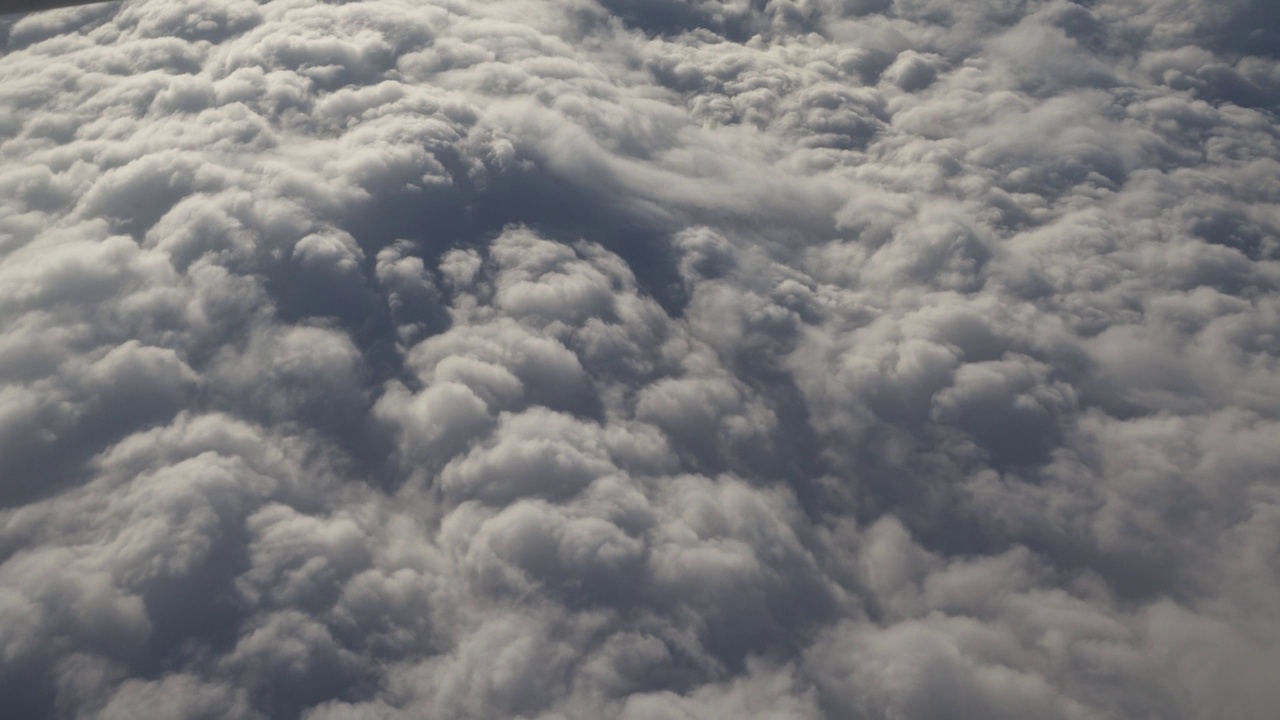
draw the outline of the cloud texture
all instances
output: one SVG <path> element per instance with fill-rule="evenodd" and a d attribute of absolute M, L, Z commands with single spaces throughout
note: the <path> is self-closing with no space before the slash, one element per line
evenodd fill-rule
<path fill-rule="evenodd" d="M 1264 0 L 769 0 L 355 1 L 147 0 L 6 19 L 0 85 L 0 704 L 21 718 L 626 718 L 1063 718 L 1262 718 L 1280 703 L 1280 17 Z"/>

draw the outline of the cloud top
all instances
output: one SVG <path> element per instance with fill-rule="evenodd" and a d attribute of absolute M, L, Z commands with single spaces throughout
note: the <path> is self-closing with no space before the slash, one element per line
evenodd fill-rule
<path fill-rule="evenodd" d="M 0 73 L 0 603 L 0 702 L 18 717 L 355 718 L 1263 718 L 1280 702 L 1275 661 L 1280 650 L 1280 344 L 1280 77 L 1270 5 L 1256 1 L 945 2 L 926 0 L 361 2 L 153 0 L 68 9 L 6 20 Z"/>

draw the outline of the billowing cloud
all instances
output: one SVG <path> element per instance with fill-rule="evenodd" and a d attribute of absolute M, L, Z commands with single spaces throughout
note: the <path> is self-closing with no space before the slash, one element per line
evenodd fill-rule
<path fill-rule="evenodd" d="M 5 19 L 0 96 L 0 705 L 17 718 L 788 718 L 1257 718 L 1280 706 L 1280 292 L 1280 76 L 1275 12 L 1263 1 L 587 0 L 474 2 L 129 0 Z"/>

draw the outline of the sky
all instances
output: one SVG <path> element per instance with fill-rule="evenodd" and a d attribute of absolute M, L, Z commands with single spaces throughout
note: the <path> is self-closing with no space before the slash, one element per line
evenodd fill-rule
<path fill-rule="evenodd" d="M 1268 0 L 131 0 L 6 18 L 0 23 L 0 704 L 13 719 L 388 720 L 399 718 L 888 720 L 1033 719 L 1257 720 L 1280 707 L 1280 4 Z"/>

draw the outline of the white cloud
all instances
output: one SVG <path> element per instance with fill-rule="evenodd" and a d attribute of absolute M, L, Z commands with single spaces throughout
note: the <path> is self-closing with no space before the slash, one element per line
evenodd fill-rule
<path fill-rule="evenodd" d="M 149 0 L 62 10 L 6 20 L 0 79 L 0 660 L 0 702 L 23 717 L 590 718 L 1263 717 L 1274 707 L 1280 622 L 1277 286 L 1280 282 L 1280 74 L 1265 2 L 1226 2 L 675 1 L 252 3 Z"/>

